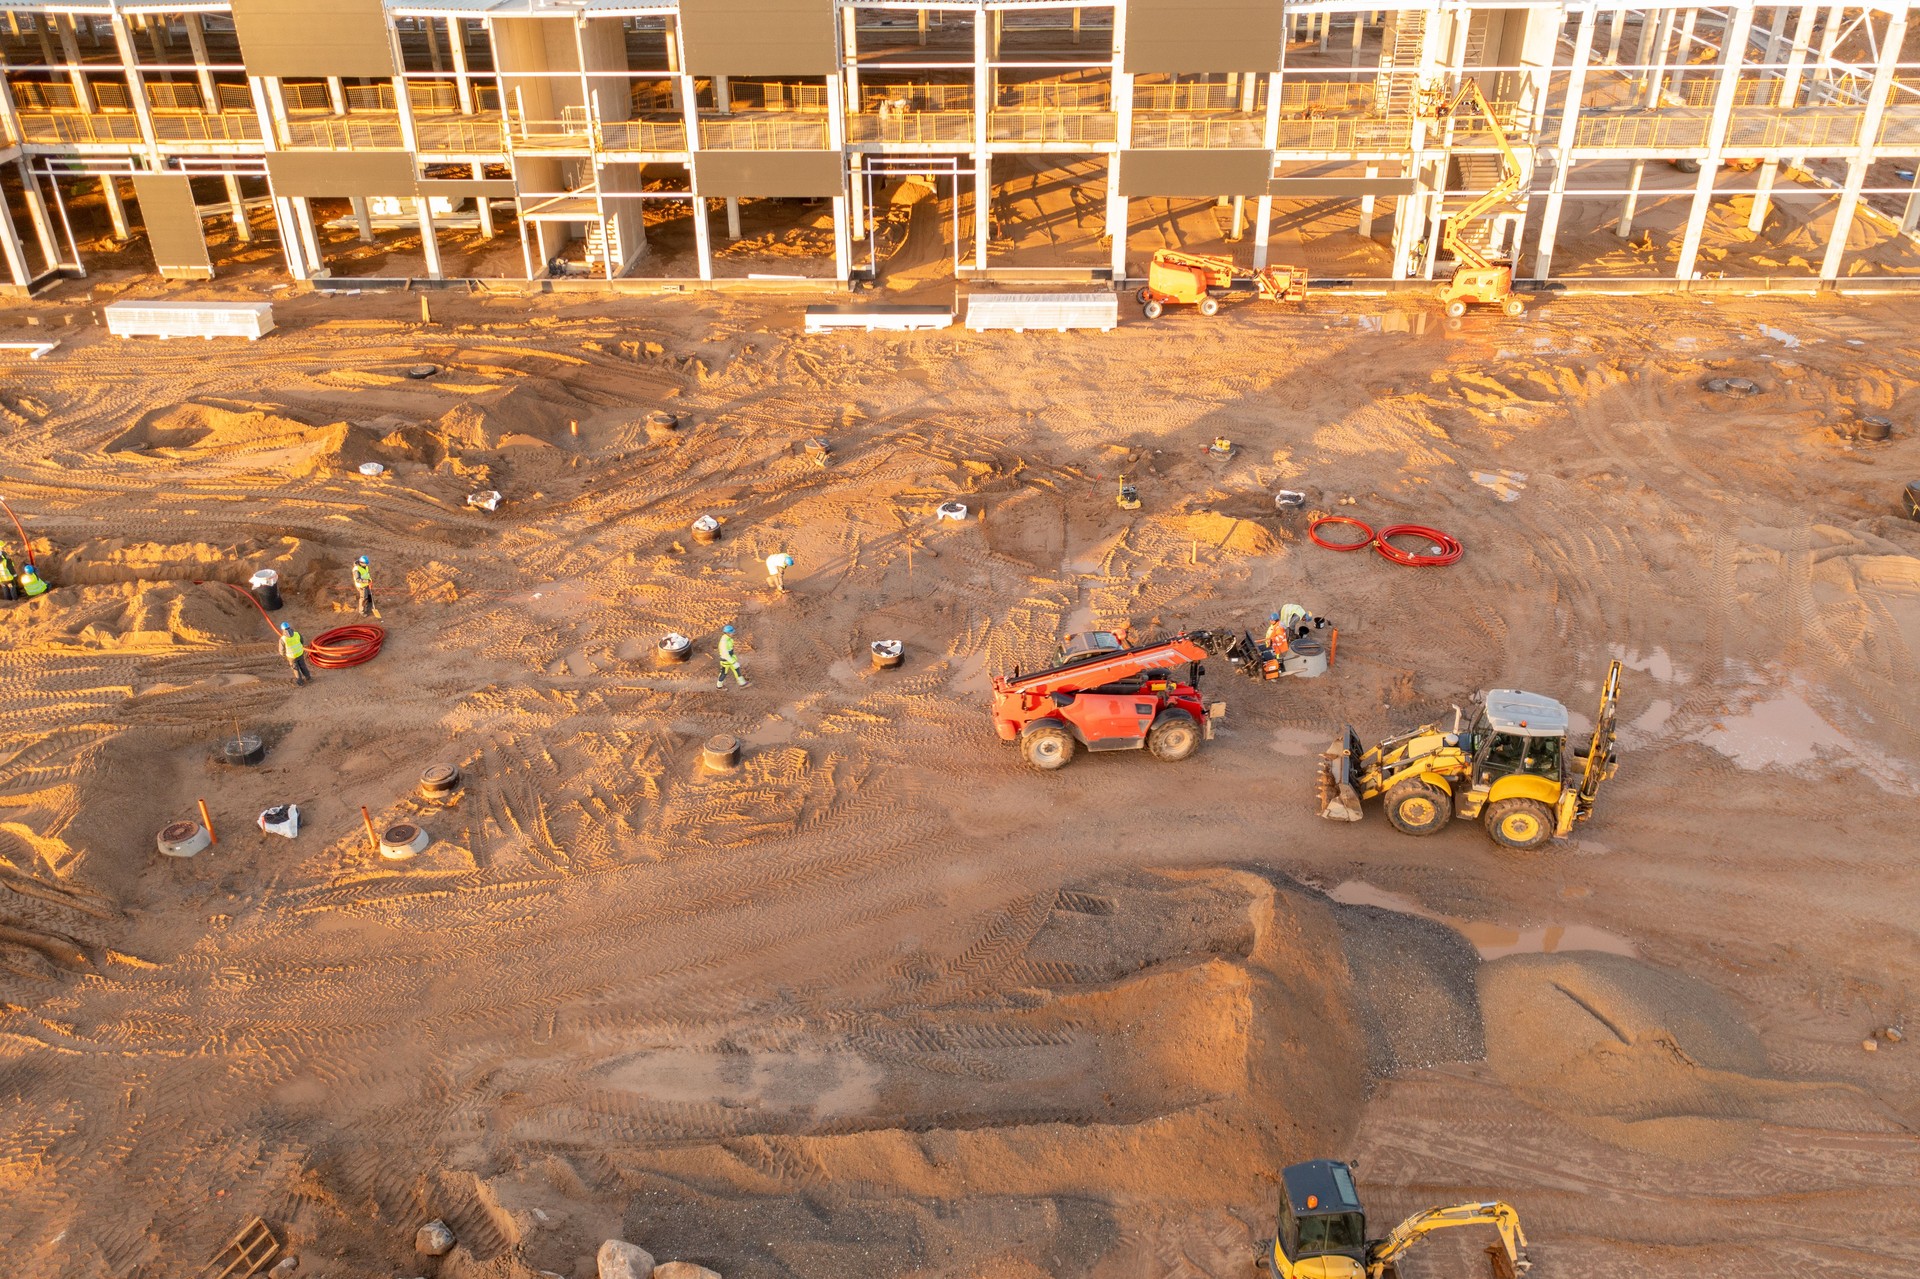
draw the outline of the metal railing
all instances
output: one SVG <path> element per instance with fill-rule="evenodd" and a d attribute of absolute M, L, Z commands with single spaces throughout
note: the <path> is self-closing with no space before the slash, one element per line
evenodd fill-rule
<path fill-rule="evenodd" d="M 1741 78 L 1736 84 L 1734 103 L 1736 107 L 1770 107 L 1776 105 L 1783 81 L 1778 78 Z M 1712 107 L 1717 100 L 1719 89 L 1718 76 L 1714 74 L 1703 74 L 1683 84 L 1683 96 L 1687 106 Z"/>
<path fill-rule="evenodd" d="M 1630 113 L 1585 114 L 1575 124 L 1574 148 L 1599 149 L 1688 151 L 1705 148 L 1710 121 L 1705 116 L 1650 111 Z"/>
<path fill-rule="evenodd" d="M 281 132 L 282 146 L 291 149 L 350 150 L 361 149 L 399 149 L 405 145 L 397 117 L 381 118 L 369 115 L 357 116 L 330 116 L 293 119 L 287 121 Z"/>
<path fill-rule="evenodd" d="M 408 82 L 408 98 L 413 110 L 429 112 L 457 112 L 461 107 L 457 83 L 450 80 Z M 397 111 L 397 101 L 392 83 L 343 86 L 343 103 L 349 111 L 389 112 Z M 282 90 L 287 109 L 291 111 L 331 111 L 335 105 L 325 83 L 283 83 Z M 495 85 L 470 82 L 469 87 L 477 111 L 499 111 L 499 94 Z"/>
<path fill-rule="evenodd" d="M 907 111 L 876 114 L 849 115 L 846 120 L 848 141 L 864 143 L 966 143 L 972 140 L 973 116 L 969 111 Z"/>
<path fill-rule="evenodd" d="M 1005 111 L 1024 113 L 1045 110 L 1083 112 L 1109 112 L 1112 106 L 1110 86 L 1104 83 L 1043 82 L 1000 86 L 995 96 L 996 112 Z"/>
<path fill-rule="evenodd" d="M 826 89 L 824 84 L 810 84 L 798 85 L 775 81 L 755 81 L 734 79 L 729 81 L 730 105 L 734 111 L 802 111 L 821 112 L 827 109 Z"/>
<path fill-rule="evenodd" d="M 1371 152 L 1404 151 L 1411 145 L 1412 118 L 1404 116 L 1392 117 L 1353 117 L 1322 119 L 1282 119 L 1278 122 L 1277 149 L 1288 151 Z"/>
<path fill-rule="evenodd" d="M 416 117 L 415 130 L 419 151 L 431 153 L 470 154 L 501 154 L 506 150 L 506 123 L 497 115 Z"/>
<path fill-rule="evenodd" d="M 905 103 L 907 111 L 931 113 L 968 112 L 972 106 L 972 86 L 939 84 L 895 84 L 875 83 L 863 80 L 861 84 L 861 113 L 878 111 L 883 104 Z"/>
<path fill-rule="evenodd" d="M 826 150 L 829 145 L 828 121 L 824 116 L 782 113 L 773 117 L 741 115 L 714 116 L 702 115 L 700 122 L 700 144 L 702 148 L 718 150 Z"/>
<path fill-rule="evenodd" d="M 1844 148 L 1855 145 L 1863 119 L 1858 109 L 1829 109 L 1815 108 L 1784 112 L 1764 108 L 1733 111 L 1728 124 L 1725 146 L 1730 153 L 1737 154 L 1743 148 L 1805 147 L 1811 149 Z"/>
<path fill-rule="evenodd" d="M 1263 144 L 1264 118 L 1253 114 L 1207 115 L 1137 112 L 1133 119 L 1131 146 L 1142 148 L 1260 148 Z"/>
<path fill-rule="evenodd" d="M 1882 144 L 1911 144 L 1920 143 L 1920 107 L 1905 106 L 1897 107 L 1889 106 L 1884 117 L 1878 141 Z"/>
<path fill-rule="evenodd" d="M 39 144 L 144 144 L 137 115 L 120 113 L 27 112 L 20 112 L 22 142 Z M 153 116 L 156 140 L 162 143 L 258 143 L 262 137 L 257 119 L 251 115 L 157 112 Z"/>
<path fill-rule="evenodd" d="M 230 113 L 218 114 L 155 112 L 152 117 L 156 140 L 160 142 L 212 143 L 243 142 L 258 143 L 263 137 L 257 116 L 249 114 Z"/>
<path fill-rule="evenodd" d="M 683 152 L 687 149 L 684 124 L 680 121 L 655 121 L 636 120 L 604 123 L 600 126 L 599 146 L 605 150 L 652 152 Z"/>
<path fill-rule="evenodd" d="M 997 110 L 991 113 L 989 124 L 989 140 L 1005 142 L 1048 142 L 1092 144 L 1111 143 L 1117 141 L 1117 115 L 1109 111 L 1007 111 Z"/>

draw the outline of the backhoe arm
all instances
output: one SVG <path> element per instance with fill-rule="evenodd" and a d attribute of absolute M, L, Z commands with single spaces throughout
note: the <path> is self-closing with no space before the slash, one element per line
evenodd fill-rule
<path fill-rule="evenodd" d="M 1530 1264 L 1523 1256 L 1526 1242 L 1516 1210 L 1506 1203 L 1494 1201 L 1427 1210 L 1404 1220 L 1387 1237 L 1369 1248 L 1368 1273 L 1371 1279 L 1381 1279 L 1390 1265 L 1416 1242 L 1432 1231 L 1459 1226 L 1490 1224 L 1497 1228 L 1508 1258 L 1516 1272 L 1524 1271 Z"/>

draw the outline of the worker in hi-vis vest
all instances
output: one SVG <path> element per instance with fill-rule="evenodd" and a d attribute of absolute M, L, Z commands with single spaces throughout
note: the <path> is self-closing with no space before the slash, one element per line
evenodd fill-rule
<path fill-rule="evenodd" d="M 313 680 L 306 658 L 306 649 L 302 635 L 288 622 L 282 622 L 280 626 L 281 634 L 280 646 L 283 655 L 295 673 L 297 685 L 303 685 Z"/>
<path fill-rule="evenodd" d="M 728 624 L 723 627 L 717 650 L 719 665 L 719 673 L 716 679 L 716 689 L 724 689 L 727 675 L 731 674 L 741 688 L 747 686 L 748 681 L 742 673 L 737 659 L 735 629 L 734 625 Z"/>

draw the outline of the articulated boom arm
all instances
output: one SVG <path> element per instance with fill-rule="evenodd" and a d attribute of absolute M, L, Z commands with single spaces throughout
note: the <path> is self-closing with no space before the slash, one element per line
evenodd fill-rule
<path fill-rule="evenodd" d="M 1217 648 L 1215 632 L 1201 631 L 1177 635 L 1165 641 L 1116 652 L 1104 657 L 1011 678 L 996 678 L 997 691 L 1037 695 L 1091 689 L 1157 669 L 1169 669 L 1182 663 L 1201 661 Z"/>
<path fill-rule="evenodd" d="M 1579 791 L 1579 802 L 1582 810 L 1590 809 L 1601 783 L 1611 775 L 1610 763 L 1615 742 L 1615 728 L 1622 662 L 1613 660 L 1604 682 Z"/>
<path fill-rule="evenodd" d="M 1470 104 L 1485 122 L 1501 153 L 1502 177 L 1490 190 L 1470 202 L 1447 220 L 1442 247 L 1460 266 L 1470 269 L 1489 267 L 1493 263 L 1486 255 L 1462 238 L 1463 232 L 1484 216 L 1510 203 L 1519 191 L 1522 177 L 1521 165 L 1506 135 L 1505 129 L 1496 117 L 1476 80 L 1468 77 L 1451 100 L 1437 107 L 1433 113 L 1440 120 L 1450 119 L 1464 105 Z"/>
<path fill-rule="evenodd" d="M 1516 1210 L 1506 1203 L 1495 1201 L 1432 1209 L 1416 1214 L 1400 1223 L 1387 1237 L 1369 1250 L 1368 1273 L 1377 1279 L 1387 1267 L 1416 1242 L 1432 1231 L 1459 1226 L 1490 1224 L 1497 1228 L 1509 1260 L 1517 1271 L 1525 1270 L 1529 1264 L 1522 1255 L 1526 1242 Z"/>

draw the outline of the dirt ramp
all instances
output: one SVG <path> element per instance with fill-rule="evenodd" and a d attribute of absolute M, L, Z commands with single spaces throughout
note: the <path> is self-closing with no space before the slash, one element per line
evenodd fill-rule
<path fill-rule="evenodd" d="M 1723 1157 L 1749 1142 L 1761 1122 L 1789 1123 L 1815 1109 L 1831 1124 L 1836 1109 L 1871 1110 L 1845 1086 L 1790 1082 L 1768 1077 L 1768 1060 L 1758 1038 L 1726 999 L 1704 984 L 1631 958 L 1594 951 L 1557 955 L 1515 955 L 1489 962 L 1481 970 L 1480 993 L 1490 1065 L 1518 1095 L 1612 1144 L 1683 1160 Z"/>

